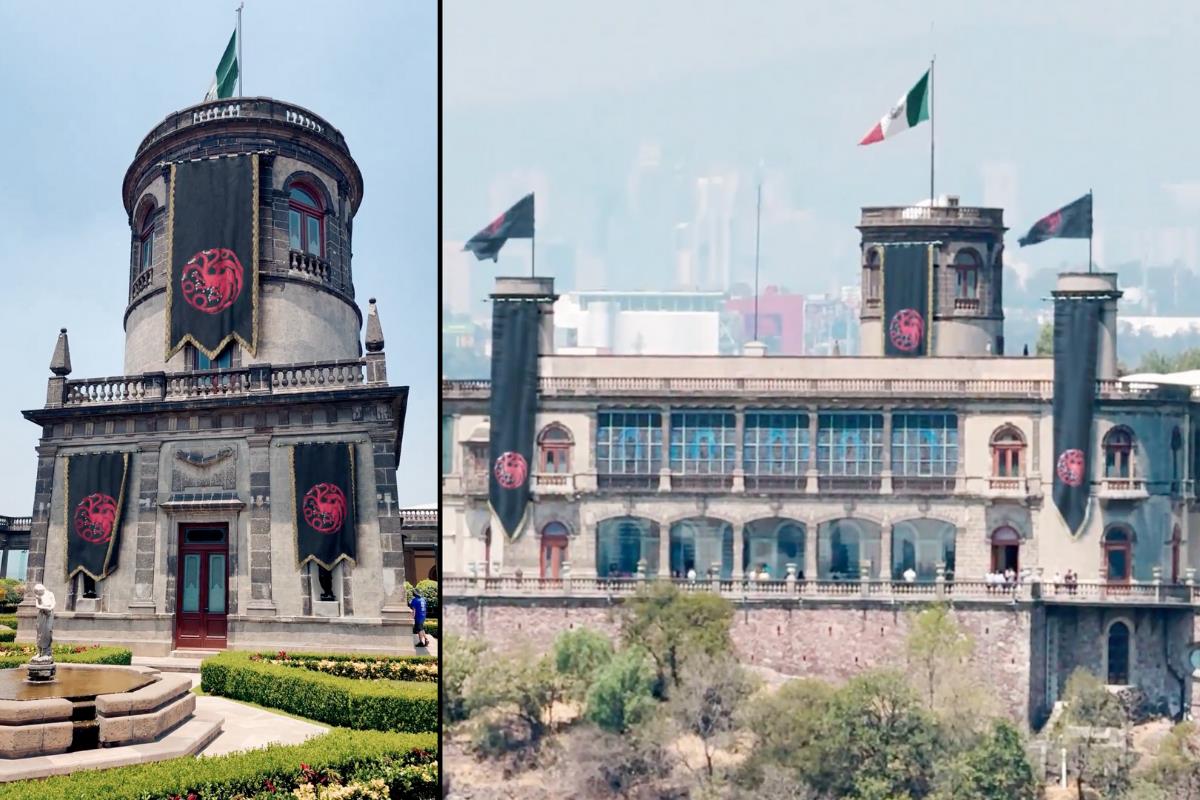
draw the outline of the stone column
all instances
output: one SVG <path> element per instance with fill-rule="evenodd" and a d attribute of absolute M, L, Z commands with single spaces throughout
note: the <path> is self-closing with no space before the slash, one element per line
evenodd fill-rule
<path fill-rule="evenodd" d="M 669 555 L 670 535 L 670 526 L 666 524 L 660 524 L 659 529 L 659 561 L 658 576 L 664 578 L 671 578 Z"/>
<path fill-rule="evenodd" d="M 732 580 L 736 583 L 743 581 L 744 569 L 744 563 L 743 559 L 745 530 L 746 524 L 740 522 L 733 525 L 733 561 Z"/>
<path fill-rule="evenodd" d="M 38 463 L 35 482 L 35 495 L 33 504 L 30 546 L 27 569 L 27 585 L 31 586 L 44 580 L 47 543 L 51 510 L 53 483 L 58 447 L 54 445 L 39 444 L 36 448 Z M 21 605 L 29 609 L 28 614 L 35 616 L 33 592 L 28 591 Z"/>
<path fill-rule="evenodd" d="M 246 438 L 249 448 L 250 500 L 248 509 L 249 523 L 249 545 L 248 562 L 251 593 L 246 608 L 247 615 L 273 616 L 278 612 L 273 601 L 271 533 L 271 495 L 270 452 L 271 435 L 267 434 L 252 434 Z"/>
<path fill-rule="evenodd" d="M 806 525 L 805 530 L 804 572 L 806 581 L 814 581 L 818 579 L 818 525 Z"/>
<path fill-rule="evenodd" d="M 892 490 L 892 479 L 893 473 L 891 457 L 892 423 L 892 408 L 885 408 L 882 413 L 882 458 L 881 491 L 889 494 Z"/>
<path fill-rule="evenodd" d="M 819 478 L 817 468 L 817 458 L 819 427 L 819 415 L 816 408 L 810 410 L 808 415 L 809 429 L 809 446 L 806 476 L 806 493 L 815 494 L 819 492 Z"/>
<path fill-rule="evenodd" d="M 881 526 L 880 557 L 879 574 L 881 579 L 887 581 L 893 580 L 892 555 L 892 545 L 893 527 L 890 522 Z"/>
<path fill-rule="evenodd" d="M 735 409 L 735 458 L 733 472 L 732 491 L 736 493 L 745 492 L 744 449 L 745 408 L 740 406 Z M 737 557 L 735 555 L 735 567 Z"/>
<path fill-rule="evenodd" d="M 130 471 L 130 484 L 126 490 L 136 496 L 138 505 L 133 595 L 129 603 L 129 611 L 136 613 L 153 613 L 157 610 L 154 595 L 154 583 L 157 549 L 157 507 L 161 442 L 147 441 L 138 443 L 134 457 L 138 468 Z"/>
<path fill-rule="evenodd" d="M 661 431 L 662 443 L 661 447 L 662 463 L 659 475 L 659 492 L 669 492 L 671 488 L 670 449 L 670 409 L 667 405 L 660 409 L 661 419 Z"/>
<path fill-rule="evenodd" d="M 404 587 L 405 573 L 402 528 L 402 520 L 396 500 L 398 496 L 395 475 L 394 433 L 389 425 L 371 432 L 372 455 L 384 579 L 391 578 L 391 590 L 386 595 L 381 611 L 383 619 L 412 619 Z M 492 536 L 492 559 L 496 559 L 498 542 L 502 554 L 504 541 L 501 527 L 493 519 Z M 348 577 L 344 577 L 345 596 L 343 614 L 351 615 Z M 346 576 L 345 565 L 343 561 L 343 575 Z"/>

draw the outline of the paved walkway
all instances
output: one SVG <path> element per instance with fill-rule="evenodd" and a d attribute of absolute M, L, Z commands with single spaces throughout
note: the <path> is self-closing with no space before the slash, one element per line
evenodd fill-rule
<path fill-rule="evenodd" d="M 221 733 L 201 751 L 199 755 L 217 755 L 260 747 L 273 743 L 296 744 L 328 731 L 326 727 L 254 707 L 222 697 L 210 696 L 197 696 L 196 714 L 224 717 L 224 724 Z M 200 682 L 197 674 L 194 678 L 195 685 Z"/>

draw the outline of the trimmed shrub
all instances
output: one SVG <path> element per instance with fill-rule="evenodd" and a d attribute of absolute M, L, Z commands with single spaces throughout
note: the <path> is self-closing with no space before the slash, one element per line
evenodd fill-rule
<path fill-rule="evenodd" d="M 16 631 L 12 629 L 8 629 L 0 628 L 0 642 L 7 643 L 15 641 Z"/>
<path fill-rule="evenodd" d="M 418 582 L 415 587 L 409 582 L 405 581 L 406 602 L 410 602 L 415 594 L 419 594 L 426 599 L 428 617 L 440 617 L 440 594 L 437 582 L 427 579 Z"/>
<path fill-rule="evenodd" d="M 428 635 L 434 638 L 440 638 L 439 634 L 440 626 L 438 620 L 427 620 L 425 624 L 425 630 Z"/>
<path fill-rule="evenodd" d="M 202 688 L 206 692 L 274 708 L 336 726 L 387 731 L 435 731 L 438 726 L 438 689 L 435 683 L 386 680 L 361 680 L 324 674 L 300 667 L 283 666 L 252 660 L 254 654 L 230 651 L 206 660 L 201 665 Z"/>
<path fill-rule="evenodd" d="M 16 630 L 18 626 L 18 619 L 16 613 L 11 613 L 9 614 L 0 614 L 0 624 Z"/>
<path fill-rule="evenodd" d="M 372 680 L 385 679 L 403 681 L 438 682 L 438 666 L 434 657 L 377 656 L 364 655 L 356 657 L 340 655 L 336 657 L 311 654 L 293 654 L 282 651 L 274 656 L 266 654 L 251 654 L 251 660 L 283 666 L 299 667 L 326 674 L 361 680 Z"/>
<path fill-rule="evenodd" d="M 166 800 L 174 795 L 185 799 L 191 793 L 204 800 L 231 800 L 235 797 L 286 796 L 303 781 L 305 764 L 309 773 L 338 772 L 344 781 L 363 783 L 382 778 L 392 797 L 432 799 L 439 795 L 436 756 L 438 735 L 341 730 L 335 730 L 297 745 L 271 745 L 266 748 L 203 758 L 187 758 L 95 771 L 81 771 L 74 774 L 4 785 L 3 796 L 8 800 L 77 800 L 81 798 L 104 798 L 108 800 Z"/>
<path fill-rule="evenodd" d="M 117 647 L 93 645 L 56 645 L 51 648 L 56 663 L 105 664 L 130 666 L 132 655 L 130 650 Z M 0 643 L 0 670 L 23 666 L 37 653 L 37 647 L 31 644 Z"/>

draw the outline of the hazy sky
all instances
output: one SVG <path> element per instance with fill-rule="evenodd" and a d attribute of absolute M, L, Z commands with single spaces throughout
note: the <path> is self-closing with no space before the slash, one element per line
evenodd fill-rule
<path fill-rule="evenodd" d="M 128 292 L 130 233 L 121 198 L 121 180 L 141 139 L 170 112 L 201 101 L 235 24 L 235 2 L 0 2 L 4 47 L 0 48 L 0 237 L 5 265 L 0 301 L 0 361 L 5 379 L 0 405 L 0 514 L 27 515 L 32 507 L 38 431 L 19 411 L 44 405 L 49 361 L 59 327 L 68 327 L 74 378 L 120 375 L 123 365 L 123 315 Z M 355 221 L 354 273 L 357 295 L 365 316 L 367 297 L 378 297 L 391 383 L 411 386 L 398 483 L 401 504 L 434 503 L 437 490 L 437 84 L 437 23 L 435 3 L 422 0 L 334 3 L 305 0 L 246 0 L 243 18 L 244 93 L 269 96 L 310 108 L 342 131 L 365 177 L 364 199 Z"/>
<path fill-rule="evenodd" d="M 1200 108 L 1193 101 L 1200 71 L 1193 54 L 1200 18 L 1191 3 L 1082 0 L 924 3 L 677 0 L 584 2 L 451 0 L 444 9 L 444 236 L 458 241 L 474 233 L 497 208 L 493 182 L 520 184 L 522 174 L 546 180 L 545 200 L 539 195 L 539 237 L 577 242 L 586 235 L 576 224 L 586 198 L 622 193 L 641 144 L 661 145 L 665 162 L 679 163 L 696 175 L 751 169 L 762 159 L 785 226 L 772 230 L 764 210 L 763 277 L 812 291 L 856 282 L 857 223 L 860 206 L 913 203 L 928 193 L 929 125 L 869 147 L 856 146 L 863 135 L 922 74 L 936 50 L 935 97 L 938 191 L 959 194 L 965 206 L 1003 202 L 1010 231 L 1007 261 L 1019 269 L 1085 264 L 1086 245 L 1057 241 L 1018 251 L 1015 241 L 1038 217 L 1095 188 L 1098 261 L 1183 259 L 1195 268 L 1200 179 L 1193 132 L 1200 124 Z M 480 278 L 524 269 L 528 250 L 518 246 L 495 268 L 483 264 Z M 671 264 L 643 264 L 636 272 L 670 282 Z M 753 219 L 753 187 L 741 194 L 738 214 Z"/>

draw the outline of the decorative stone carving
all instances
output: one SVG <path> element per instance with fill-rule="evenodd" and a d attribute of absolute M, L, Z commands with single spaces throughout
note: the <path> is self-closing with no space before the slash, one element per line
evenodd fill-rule
<path fill-rule="evenodd" d="M 191 490 L 218 491 L 233 491 L 237 490 L 236 479 L 236 469 L 237 453 L 235 448 L 228 446 L 201 448 L 188 450 L 180 449 L 176 451 L 171 480 L 171 492 L 176 493 Z"/>

